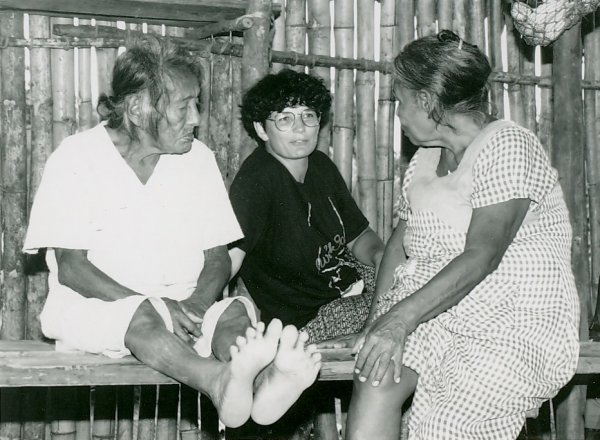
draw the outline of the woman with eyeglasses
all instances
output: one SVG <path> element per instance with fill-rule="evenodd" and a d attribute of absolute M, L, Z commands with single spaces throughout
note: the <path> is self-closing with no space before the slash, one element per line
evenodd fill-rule
<path fill-rule="evenodd" d="M 514 123 L 497 119 L 491 114 L 486 87 L 491 68 L 485 54 L 452 32 L 446 31 L 422 38 L 409 43 L 394 61 L 394 93 L 398 103 L 397 111 L 404 133 L 418 148 L 407 169 L 400 198 L 400 222 L 388 242 L 377 276 L 373 315 L 353 343 L 356 356 L 354 389 L 348 413 L 347 440 L 398 440 L 403 403 L 414 393 L 408 424 L 409 440 L 516 439 L 523 425 L 526 412 L 538 408 L 572 378 L 578 361 L 579 304 L 570 263 L 571 231 L 569 216 L 556 173 L 536 135 Z"/>
<path fill-rule="evenodd" d="M 287 69 L 275 74 L 267 75 L 244 95 L 241 108 L 242 120 L 247 131 L 260 145 L 243 163 L 231 186 L 230 199 L 245 236 L 230 249 L 233 274 L 239 273 L 265 321 L 277 318 L 306 332 L 311 342 L 326 340 L 338 335 L 354 333 L 360 330 L 369 312 L 373 287 L 373 271 L 382 257 L 384 245 L 371 228 L 353 199 L 336 167 L 326 154 L 316 150 L 320 126 L 330 109 L 331 97 L 321 79 Z M 365 289 L 365 281 L 372 289 Z"/>

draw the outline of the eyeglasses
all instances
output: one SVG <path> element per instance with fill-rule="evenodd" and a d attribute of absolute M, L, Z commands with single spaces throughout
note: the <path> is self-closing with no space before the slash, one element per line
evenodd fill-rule
<path fill-rule="evenodd" d="M 294 126 L 296 118 L 296 114 L 292 112 L 281 112 L 276 114 L 273 118 L 266 118 L 269 120 L 273 121 L 277 129 L 281 131 L 288 131 Z M 304 125 L 308 127 L 314 127 L 320 124 L 320 116 L 316 111 L 309 109 L 305 109 L 299 116 Z"/>

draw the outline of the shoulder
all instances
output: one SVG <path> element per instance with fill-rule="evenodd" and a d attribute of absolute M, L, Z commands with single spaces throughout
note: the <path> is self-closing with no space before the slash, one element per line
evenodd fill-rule
<path fill-rule="evenodd" d="M 490 147 L 501 150 L 506 150 L 524 148 L 533 148 L 541 145 L 536 135 L 529 130 L 515 123 L 508 121 L 505 122 L 491 137 L 488 143 Z"/>
<path fill-rule="evenodd" d="M 100 124 L 92 128 L 69 136 L 62 140 L 58 147 L 50 156 L 46 166 L 63 167 L 80 167 L 88 165 L 97 164 L 99 159 L 104 157 L 109 154 L 110 138 L 103 125 Z"/>

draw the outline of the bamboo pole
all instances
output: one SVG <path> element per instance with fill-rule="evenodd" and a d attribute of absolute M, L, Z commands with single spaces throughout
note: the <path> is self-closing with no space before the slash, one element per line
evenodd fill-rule
<path fill-rule="evenodd" d="M 553 143 L 552 130 L 554 115 L 552 101 L 553 99 L 552 88 L 546 88 L 540 87 L 540 116 L 538 126 L 540 140 L 545 149 L 551 157 L 551 152 Z M 540 56 L 541 62 L 541 76 L 552 76 L 552 47 L 542 47 Z"/>
<path fill-rule="evenodd" d="M 3 238 L 2 257 L 3 282 L 0 287 L 2 304 L 0 338 L 5 339 L 23 339 L 25 335 L 26 311 L 26 297 L 23 255 L 21 249 L 27 222 L 27 184 L 26 173 L 27 167 L 25 82 L 24 69 L 25 71 L 24 50 L 19 48 L 7 48 L 2 50 L 0 69 L 2 73 L 0 118 L 3 129 L 0 135 L 2 149 L 0 155 L 2 185 L 1 189 L 2 229 Z M 17 37 L 23 37 L 23 17 L 22 13 L 0 12 L 0 23 L 3 33 Z"/>
<path fill-rule="evenodd" d="M 585 96 L 586 154 L 586 171 L 588 196 L 591 254 L 591 291 L 590 310 L 595 312 L 595 316 L 600 316 L 597 294 L 599 290 L 600 268 L 600 92 L 586 91 Z M 600 28 L 595 28 L 584 36 L 584 54 L 586 61 L 585 79 L 594 80 L 600 79 Z M 600 15 L 597 11 L 596 15 Z"/>
<path fill-rule="evenodd" d="M 134 414 L 134 386 L 119 386 L 117 389 L 117 415 L 116 419 L 117 423 L 116 430 L 116 440 L 133 440 L 134 424 L 136 422 Z"/>
<path fill-rule="evenodd" d="M 91 60 L 91 49 L 87 48 L 78 48 L 78 77 L 79 81 L 78 88 L 78 129 L 81 131 L 91 128 L 97 123 L 98 118 L 92 104 Z M 89 25 L 89 20 L 80 20 L 78 25 Z"/>
<path fill-rule="evenodd" d="M 52 150 L 52 98 L 50 68 L 50 50 L 41 48 L 30 49 L 31 101 L 31 147 L 29 173 L 29 209 L 40 182 L 44 166 Z M 39 315 L 42 309 L 47 293 L 47 275 L 44 269 L 43 255 L 39 254 L 26 259 L 31 270 L 28 278 L 27 303 L 28 301 L 27 334 L 27 339 L 42 339 L 42 335 L 39 322 Z M 48 17 L 32 15 L 29 18 L 29 31 L 31 37 L 48 37 L 50 33 L 50 21 Z"/>
<path fill-rule="evenodd" d="M 520 75 L 521 65 L 520 35 L 513 25 L 512 19 L 507 19 L 506 24 L 507 30 L 506 34 L 507 48 L 507 58 L 508 72 L 516 76 Z M 520 84 L 509 84 L 508 89 L 508 93 L 510 113 L 511 120 L 523 126 L 526 126 L 524 107 L 522 92 L 522 88 Z"/>
<path fill-rule="evenodd" d="M 0 338 L 17 340 L 25 338 L 27 316 L 26 301 L 26 277 L 24 273 L 24 259 L 21 250 L 27 219 L 27 135 L 26 131 L 25 66 L 24 50 L 20 48 L 6 48 L 1 50 L 0 75 L 2 79 L 0 86 L 0 128 L 0 167 L 1 171 L 0 204 L 2 214 L 1 231 L 2 248 L 1 253 L 2 283 L 0 283 L 0 301 L 2 305 L 0 313 Z M 19 389 L 5 390 L 0 395 L 0 438 L 15 439 L 20 438 L 21 428 L 21 397 Z M 0 28 L 5 35 L 16 37 L 23 37 L 23 14 L 14 12 L 0 12 Z"/>
<path fill-rule="evenodd" d="M 486 53 L 485 39 L 484 20 L 485 16 L 484 9 L 484 0 L 468 0 L 468 4 L 467 8 L 468 14 L 468 23 L 466 35 L 467 41 L 472 44 L 477 45 L 479 49 Z"/>
<path fill-rule="evenodd" d="M 215 36 L 232 32 L 237 32 L 244 31 L 252 27 L 253 23 L 253 18 L 249 16 L 245 15 L 233 19 L 221 21 L 221 22 L 212 23 L 205 25 L 200 28 L 186 30 L 185 33 L 179 34 L 177 35 L 180 36 L 192 39 L 203 39 L 211 36 Z"/>
<path fill-rule="evenodd" d="M 375 87 L 374 72 L 356 72 L 356 106 L 357 110 L 356 137 L 358 201 L 363 213 L 371 225 L 376 228 L 377 222 L 376 148 L 375 131 L 375 101 L 374 97 Z M 374 59 L 374 0 L 357 0 L 357 55 L 362 58 L 369 59 Z"/>
<path fill-rule="evenodd" d="M 461 38 L 465 39 L 466 37 L 467 19 L 468 15 L 467 10 L 467 0 L 454 0 L 453 23 L 453 28 L 454 32 L 458 34 Z"/>
<path fill-rule="evenodd" d="M 76 125 L 74 98 L 74 52 L 60 49 L 51 49 L 51 69 L 53 100 L 53 147 L 56 148 L 64 138 L 74 133 Z M 51 24 L 72 24 L 71 19 L 61 18 L 51 18 Z"/>
<path fill-rule="evenodd" d="M 286 13 L 285 34 L 286 50 L 296 52 L 301 54 L 305 53 L 306 27 L 306 0 L 286 0 Z M 296 65 L 294 66 L 289 66 L 294 70 L 302 72 L 304 71 L 304 66 Z"/>
<path fill-rule="evenodd" d="M 231 65 L 229 56 L 213 55 L 210 103 L 209 141 L 208 145 L 214 152 L 222 175 L 227 176 L 228 153 L 232 116 L 231 112 L 232 108 L 232 86 L 230 74 Z"/>
<path fill-rule="evenodd" d="M 270 41 L 265 37 L 269 35 L 271 11 L 272 5 L 271 0 L 249 0 L 247 13 L 255 15 L 253 27 L 244 32 L 244 38 L 242 68 L 242 91 L 245 92 L 251 87 L 261 78 L 266 75 L 269 69 L 269 61 L 268 54 Z M 240 153 L 240 163 L 251 153 L 257 144 L 245 133 L 242 143 L 242 149 Z"/>
<path fill-rule="evenodd" d="M 336 74 L 336 81 L 334 101 L 333 138 L 333 161 L 337 166 L 348 187 L 352 188 L 352 165 L 354 134 L 354 122 L 353 118 L 354 108 L 354 71 L 347 69 L 337 69 Z M 336 56 L 351 58 L 354 54 L 354 9 L 353 4 L 342 2 L 334 2 L 334 32 Z"/>
<path fill-rule="evenodd" d="M 536 109 L 536 87 L 531 85 L 522 85 L 522 95 L 524 115 L 524 126 L 534 132 L 537 132 Z M 529 76 L 535 76 L 535 48 L 525 44 L 524 40 L 520 40 L 521 58 L 521 74 Z"/>
<path fill-rule="evenodd" d="M 453 10 L 454 0 L 438 0 L 437 11 L 439 30 L 452 29 L 453 25 Z"/>
<path fill-rule="evenodd" d="M 273 26 L 273 36 L 272 40 L 271 49 L 277 51 L 285 51 L 285 27 L 286 21 L 285 8 L 284 6 L 285 0 L 273 0 L 273 5 L 281 5 L 281 12 L 279 16 L 275 19 Z M 273 63 L 271 68 L 271 72 L 275 73 L 281 70 L 285 66 L 280 63 Z"/>
<path fill-rule="evenodd" d="M 422 37 L 435 34 L 436 32 L 436 4 L 435 0 L 419 0 L 417 3 L 417 33 L 419 38 Z"/>
<path fill-rule="evenodd" d="M 30 49 L 30 66 L 31 88 L 30 94 L 31 110 L 31 141 L 29 163 L 28 213 L 31 207 L 33 196 L 37 191 L 45 163 L 52 150 L 52 103 L 50 69 L 50 50 L 41 48 Z M 39 321 L 39 317 L 48 291 L 47 274 L 44 268 L 43 254 L 42 253 L 26 258 L 28 267 L 27 288 L 27 312 L 26 339 L 43 339 Z M 43 439 L 45 432 L 45 406 L 48 390 L 39 388 L 23 389 L 23 438 Z M 35 37 L 50 37 L 50 21 L 48 17 L 33 15 L 29 15 L 29 35 Z"/>
<path fill-rule="evenodd" d="M 307 0 L 308 50 L 309 54 L 329 56 L 331 47 L 330 35 L 331 29 L 331 20 L 329 2 L 328 0 Z M 326 115 L 327 123 L 322 126 L 319 133 L 319 138 L 317 148 L 329 155 L 331 140 L 331 115 Z M 331 72 L 329 67 L 315 67 L 310 68 L 311 74 L 322 79 L 326 85 L 328 89 L 331 89 Z"/>
<path fill-rule="evenodd" d="M 502 9 L 502 2 L 490 1 L 488 4 L 489 42 L 489 50 L 491 66 L 494 71 L 503 71 L 502 54 L 502 44 L 501 37 L 504 26 L 504 15 Z M 493 81 L 490 88 L 490 98 L 494 112 L 500 119 L 504 118 L 504 85 Z"/>
<path fill-rule="evenodd" d="M 415 39 L 415 32 L 414 21 L 415 11 L 414 0 L 396 0 L 396 22 L 398 26 L 397 31 L 397 41 L 396 52 L 398 52 L 408 43 Z"/>
<path fill-rule="evenodd" d="M 553 45 L 554 57 L 553 75 L 554 79 L 554 123 L 553 127 L 554 145 L 552 152 L 552 160 L 559 173 L 559 178 L 569 210 L 573 232 L 572 257 L 572 266 L 579 295 L 581 309 L 580 340 L 588 340 L 587 303 L 590 287 L 587 242 L 586 235 L 587 221 L 585 213 L 584 150 L 582 107 L 581 80 L 581 47 L 580 24 L 577 24 L 562 35 Z M 583 415 L 585 402 L 586 386 L 578 385 L 564 391 L 570 391 L 564 400 L 557 406 L 557 429 L 558 439 L 584 439 L 584 424 Z"/>
<path fill-rule="evenodd" d="M 391 74 L 379 74 L 379 93 L 377 119 L 376 146 L 377 174 L 377 203 L 378 221 L 376 227 L 376 231 L 383 241 L 387 242 L 391 234 L 393 226 L 393 200 L 394 166 L 393 132 L 394 124 L 394 103 L 392 95 L 393 79 Z M 381 4 L 380 37 L 380 60 L 391 62 L 395 54 L 394 48 L 395 16 L 395 0 L 382 0 Z"/>
<path fill-rule="evenodd" d="M 96 48 L 97 69 L 98 91 L 98 95 L 104 93 L 110 96 L 112 93 L 111 87 L 112 71 L 117 55 L 117 49 L 113 48 Z M 104 21 L 98 21 L 95 23 L 99 26 L 106 26 L 115 27 L 115 23 Z"/>
<path fill-rule="evenodd" d="M 242 70 L 241 59 L 238 57 L 231 57 L 231 73 L 232 95 L 232 106 L 231 113 L 232 117 L 231 126 L 231 132 L 228 155 L 227 173 L 226 184 L 228 189 L 240 167 L 240 152 L 242 148 L 242 144 L 245 130 L 241 121 L 241 111 L 240 107 L 242 99 Z M 233 37 L 235 42 L 241 39 L 239 37 Z"/>
<path fill-rule="evenodd" d="M 25 82 L 24 72 L 25 66 L 23 49 L 7 47 L 1 50 L 0 67 L 0 95 L 1 99 L 0 106 L 0 165 L 1 170 L 0 203 L 2 215 L 1 233 L 2 247 L 1 264 L 3 281 L 0 285 L 0 300 L 2 307 L 0 314 L 0 339 L 23 339 L 26 331 L 26 278 L 24 274 L 24 260 L 20 249 L 24 235 L 27 216 L 27 187 L 26 172 L 27 168 Z M 21 429 L 20 420 L 19 390 L 3 390 L 0 396 L 0 438 L 19 438 Z M 5 35 L 19 38 L 23 38 L 23 14 L 14 12 L 0 12 L 0 27 Z"/>

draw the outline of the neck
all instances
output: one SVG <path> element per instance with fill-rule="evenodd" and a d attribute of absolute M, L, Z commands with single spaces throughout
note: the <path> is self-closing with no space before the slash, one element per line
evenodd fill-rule
<path fill-rule="evenodd" d="M 143 134 L 139 140 L 131 139 L 127 134 L 117 130 L 106 128 L 116 149 L 127 164 L 136 174 L 142 183 L 146 183 L 152 174 L 157 163 L 160 157 L 160 153 L 153 145 L 147 135 Z"/>
<path fill-rule="evenodd" d="M 458 166 L 463 157 L 466 150 L 472 142 L 491 121 L 495 120 L 490 116 L 482 123 L 469 116 L 459 114 L 452 117 L 450 122 L 453 128 L 446 127 L 446 141 L 443 146 L 447 149 L 448 154 L 446 155 L 450 166 Z"/>

